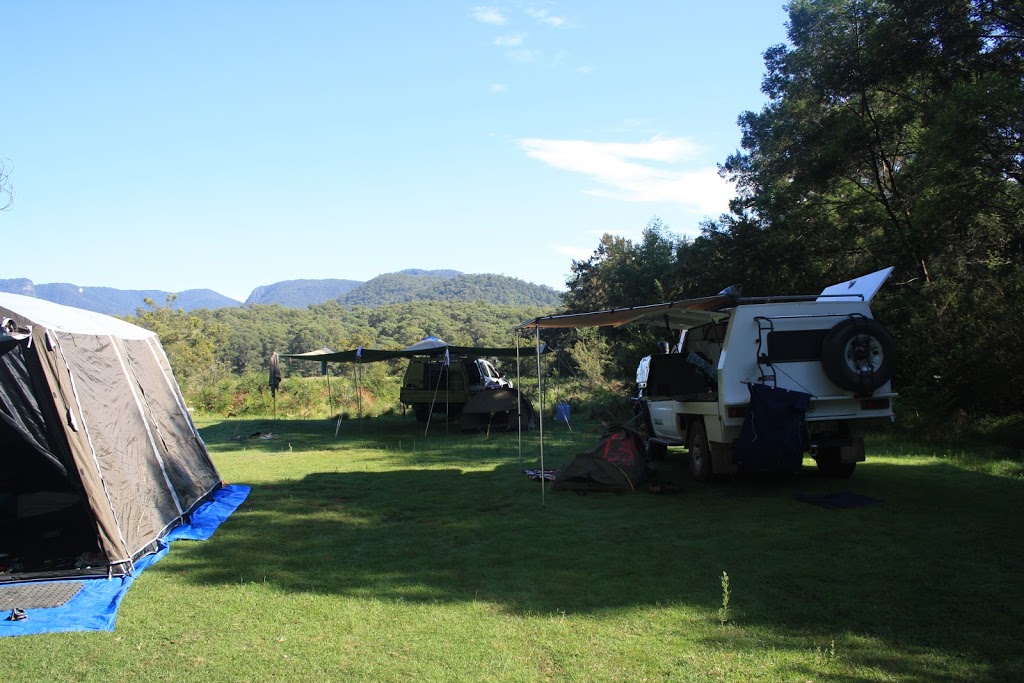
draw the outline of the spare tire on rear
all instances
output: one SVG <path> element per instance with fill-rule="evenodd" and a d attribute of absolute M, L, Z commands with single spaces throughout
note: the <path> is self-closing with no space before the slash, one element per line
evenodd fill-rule
<path fill-rule="evenodd" d="M 870 318 L 856 316 L 843 321 L 833 327 L 825 336 L 822 343 L 821 360 L 825 371 L 830 380 L 839 387 L 853 392 L 858 395 L 869 395 L 893 377 L 898 360 L 898 353 L 895 340 L 882 324 Z"/>

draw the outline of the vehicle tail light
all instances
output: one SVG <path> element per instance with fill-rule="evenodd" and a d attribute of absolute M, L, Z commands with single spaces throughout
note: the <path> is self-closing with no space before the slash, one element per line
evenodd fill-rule
<path fill-rule="evenodd" d="M 747 410 L 747 406 L 727 406 L 727 416 L 730 418 L 741 418 L 745 417 Z"/>

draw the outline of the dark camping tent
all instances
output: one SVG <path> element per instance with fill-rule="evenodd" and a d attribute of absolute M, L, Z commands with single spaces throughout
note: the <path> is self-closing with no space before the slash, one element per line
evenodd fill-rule
<path fill-rule="evenodd" d="M 154 551 L 162 538 L 223 485 L 190 416 L 156 334 L 115 318 L 20 295 L 0 293 L 0 314 L 3 334 L 0 348 L 0 580 L 104 574 L 115 575 L 130 573 L 137 558 Z"/>
<path fill-rule="evenodd" d="M 587 451 L 579 454 L 559 471 L 551 485 L 552 490 L 599 491 L 634 491 L 646 478 L 648 465 L 641 435 L 625 425 L 614 425 L 605 432 L 596 444 Z"/>

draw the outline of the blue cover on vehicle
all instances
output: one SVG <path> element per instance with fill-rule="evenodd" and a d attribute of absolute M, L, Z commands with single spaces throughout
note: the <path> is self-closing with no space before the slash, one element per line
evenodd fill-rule
<path fill-rule="evenodd" d="M 811 394 L 760 384 L 749 384 L 750 402 L 740 435 L 734 446 L 736 461 L 745 469 L 762 470 L 795 471 L 801 467 L 803 455 L 807 443 L 805 421 L 806 410 L 812 398 Z"/>

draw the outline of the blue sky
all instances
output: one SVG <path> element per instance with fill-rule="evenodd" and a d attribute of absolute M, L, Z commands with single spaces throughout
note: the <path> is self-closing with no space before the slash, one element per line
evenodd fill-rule
<path fill-rule="evenodd" d="M 762 108 L 763 51 L 785 40 L 783 3 L 743 0 L 728 3 L 662 2 L 335 2 L 40 2 L 7 3 L 0 14 L 3 63 L 0 156 L 13 188 L 13 203 L 0 217 L 7 249 L 0 277 L 170 292 L 206 287 L 242 301 L 257 286 L 298 278 L 366 279 L 409 267 L 503 274 L 563 289 L 573 259 L 589 257 L 603 232 L 635 238 L 655 215 L 677 234 L 697 235 L 700 220 L 723 213 L 732 191 L 714 170 L 739 144 L 738 114 Z"/>

